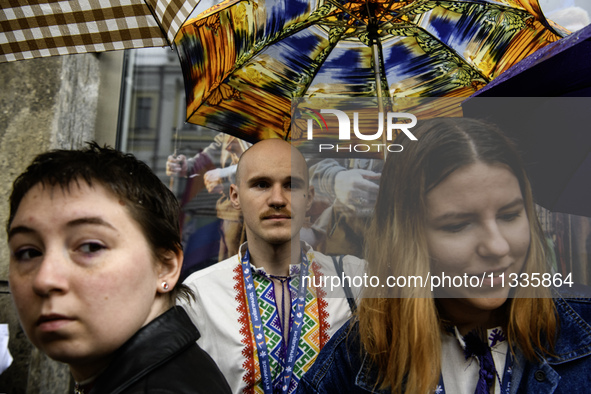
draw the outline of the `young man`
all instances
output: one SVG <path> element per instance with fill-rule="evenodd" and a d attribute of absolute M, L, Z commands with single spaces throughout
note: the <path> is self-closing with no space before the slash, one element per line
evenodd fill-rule
<path fill-rule="evenodd" d="M 231 186 L 230 195 L 233 207 L 242 211 L 248 242 L 242 245 L 237 255 L 190 276 L 185 282 L 196 294 L 196 302 L 185 306 L 202 335 L 198 342 L 218 364 L 234 393 L 251 392 L 293 392 L 304 372 L 311 366 L 320 350 L 329 338 L 350 317 L 350 306 L 343 290 L 339 289 L 328 298 L 322 289 L 314 287 L 313 281 L 303 280 L 303 276 L 314 277 L 337 275 L 332 259 L 313 251 L 308 245 L 300 242 L 299 232 L 303 225 L 307 209 L 312 205 L 314 190 L 309 184 L 307 165 L 301 153 L 284 140 L 272 139 L 256 143 L 242 155 L 238 164 L 235 184 Z M 347 257 L 344 261 L 347 274 L 357 273 L 364 268 L 357 258 Z M 299 285 L 306 282 L 307 287 Z"/>

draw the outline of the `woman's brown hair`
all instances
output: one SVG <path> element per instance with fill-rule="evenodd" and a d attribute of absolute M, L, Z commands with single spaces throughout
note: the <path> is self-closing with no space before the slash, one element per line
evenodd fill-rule
<path fill-rule="evenodd" d="M 426 194 L 458 168 L 477 162 L 494 165 L 501 164 L 509 167 L 519 182 L 529 223 L 531 241 L 523 271 L 543 273 L 547 271 L 545 243 L 542 230 L 537 218 L 530 185 L 519 155 L 512 142 L 494 126 L 480 121 L 464 118 L 440 118 L 419 122 L 413 133 L 419 140 L 412 141 L 402 134 L 394 142 L 405 146 L 402 152 L 390 154 L 385 164 L 375 210 L 366 238 L 366 257 L 370 273 L 384 278 L 390 275 L 419 275 L 425 278 L 430 271 L 430 259 L 425 234 Z M 357 314 L 360 338 L 364 348 L 379 371 L 378 387 L 391 389 L 392 393 L 431 393 L 438 383 L 441 371 L 441 318 L 434 298 L 429 288 L 398 288 L 394 294 L 391 289 L 377 288 L 369 289 L 360 302 Z M 517 346 L 528 360 L 538 358 L 537 350 L 544 351 L 544 343 L 551 350 L 557 325 L 554 306 L 549 289 L 544 287 L 515 288 L 508 302 L 506 327 L 509 343 L 513 352 Z"/>

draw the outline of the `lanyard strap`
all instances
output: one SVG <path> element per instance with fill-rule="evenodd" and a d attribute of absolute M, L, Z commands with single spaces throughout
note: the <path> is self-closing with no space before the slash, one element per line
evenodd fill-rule
<path fill-rule="evenodd" d="M 510 384 L 512 379 L 513 367 L 513 357 L 510 346 L 508 346 L 507 351 L 505 366 L 502 382 L 501 390 L 501 394 L 509 394 L 511 388 Z"/>
<path fill-rule="evenodd" d="M 241 261 L 245 288 L 250 313 L 252 329 L 254 334 L 262 380 L 263 389 L 266 394 L 273 394 L 273 381 L 269 363 L 269 359 L 265 336 L 255 287 L 250 265 L 250 258 L 249 251 L 246 250 Z M 281 393 L 287 393 L 289 389 L 297 356 L 302 327 L 305 305 L 305 301 L 307 288 L 304 284 L 304 277 L 308 272 L 309 262 L 304 253 L 302 251 L 302 260 L 300 264 L 300 277 L 295 316 L 290 329 L 287 356 L 283 366 Z"/>
<path fill-rule="evenodd" d="M 508 348 L 507 351 L 504 371 L 502 381 L 500 382 L 501 386 L 500 393 L 503 394 L 509 394 L 511 389 L 510 383 L 512 379 L 513 365 L 513 356 L 511 353 L 510 348 Z M 446 393 L 442 374 L 440 377 L 439 384 L 436 390 L 435 389 L 435 394 L 444 394 Z"/>

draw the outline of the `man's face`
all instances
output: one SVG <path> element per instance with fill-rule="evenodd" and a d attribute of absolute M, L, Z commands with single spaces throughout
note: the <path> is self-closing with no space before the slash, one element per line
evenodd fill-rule
<path fill-rule="evenodd" d="M 307 170 L 303 157 L 297 152 L 293 152 L 290 144 L 281 140 L 265 140 L 254 145 L 243 157 L 240 165 L 239 184 L 231 187 L 230 195 L 234 208 L 242 210 L 247 234 L 248 242 L 262 242 L 273 245 L 283 244 L 292 240 L 297 237 L 305 219 L 305 214 L 313 199 L 313 190 L 309 188 Z"/>

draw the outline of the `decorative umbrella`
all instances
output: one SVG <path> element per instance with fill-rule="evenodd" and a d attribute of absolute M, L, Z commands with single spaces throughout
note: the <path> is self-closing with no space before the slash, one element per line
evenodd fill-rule
<path fill-rule="evenodd" d="M 276 134 L 289 139 L 291 98 L 344 96 L 361 97 L 467 97 L 524 57 L 568 33 L 545 19 L 536 0 L 368 0 L 364 1 L 324 0 L 268 0 L 264 2 L 231 0 L 220 4 L 201 14 L 193 13 L 181 28 L 175 40 L 185 79 L 188 121 L 233 134 L 252 142 Z"/>
<path fill-rule="evenodd" d="M 4 0 L 0 9 L 0 62 L 4 62 L 38 57 L 145 47 L 165 46 L 172 42 L 179 28 L 200 0 L 173 1 L 169 0 L 88 0 L 84 1 L 36 0 Z"/>
<path fill-rule="evenodd" d="M 536 52 L 511 68 L 501 76 L 476 93 L 471 97 L 555 97 L 559 96 L 566 97 L 591 97 L 591 24 L 576 32 Z"/>
<path fill-rule="evenodd" d="M 591 118 L 591 25 L 542 49 L 510 69 L 500 77 L 462 103 L 464 116 L 482 117 L 497 124 L 516 140 L 528 169 L 537 203 L 552 211 L 591 217 L 591 134 L 589 126 Z"/>

